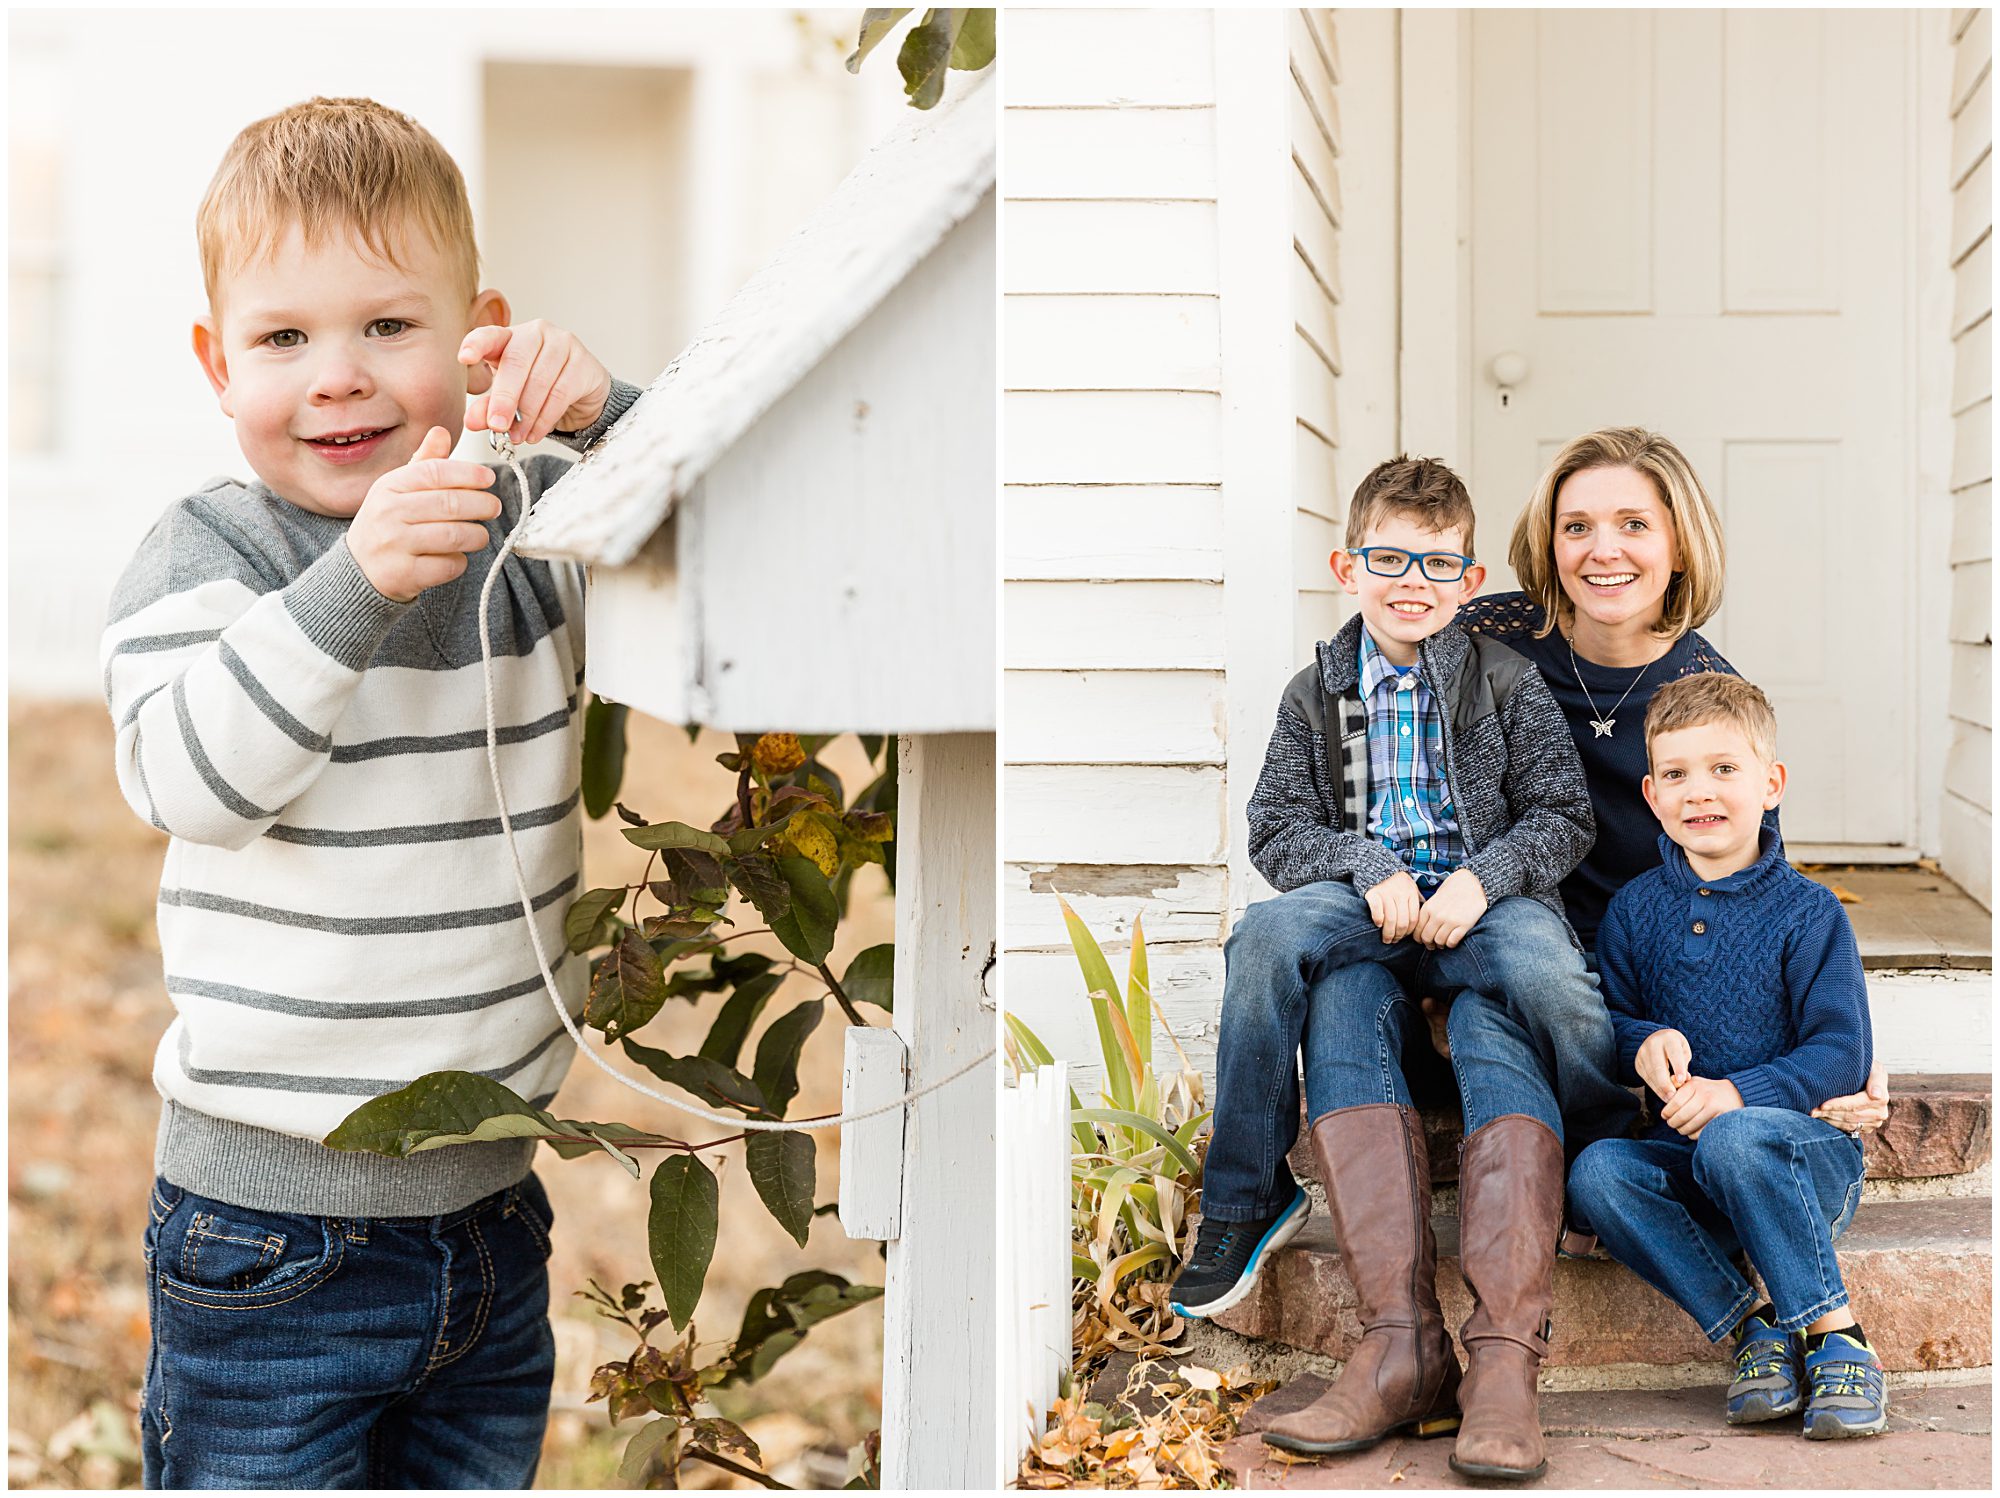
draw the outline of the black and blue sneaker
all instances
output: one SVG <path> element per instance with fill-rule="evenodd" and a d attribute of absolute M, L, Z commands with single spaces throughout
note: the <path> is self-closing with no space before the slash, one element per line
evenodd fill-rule
<path fill-rule="evenodd" d="M 1841 1439 L 1874 1435 L 1885 1429 L 1888 1401 L 1885 1373 L 1875 1353 L 1855 1328 L 1856 1335 L 1844 1330 L 1831 1331 L 1804 1355 L 1809 1392 L 1804 1421 L 1804 1435 L 1811 1440 Z"/>
<path fill-rule="evenodd" d="M 1203 1218 L 1193 1253 L 1172 1286 L 1170 1303 L 1177 1314 L 1196 1319 L 1217 1315 L 1244 1300 L 1254 1286 L 1258 1273 L 1271 1256 L 1297 1234 L 1309 1215 L 1310 1201 L 1303 1188 L 1297 1188 L 1293 1201 L 1280 1213 L 1266 1218 L 1233 1222 Z"/>
<path fill-rule="evenodd" d="M 1779 1419 L 1798 1413 L 1805 1401 L 1804 1339 L 1800 1334 L 1779 1329 L 1771 1322 L 1776 1313 L 1767 1309 L 1748 1315 L 1738 1332 L 1734 1355 L 1734 1376 L 1727 1395 L 1726 1420 L 1731 1425 L 1758 1423 Z"/>

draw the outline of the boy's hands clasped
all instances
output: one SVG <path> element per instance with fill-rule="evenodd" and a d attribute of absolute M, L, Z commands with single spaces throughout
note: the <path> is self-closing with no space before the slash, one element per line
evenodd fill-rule
<path fill-rule="evenodd" d="M 1684 1033 L 1667 1027 L 1648 1036 L 1633 1059 L 1639 1077 L 1662 1101 L 1659 1118 L 1689 1140 L 1697 1139 L 1707 1123 L 1722 1113 L 1744 1107 L 1738 1088 L 1728 1081 L 1693 1076 L 1688 1072 L 1692 1050 Z"/>
<path fill-rule="evenodd" d="M 1386 945 L 1412 935 L 1420 944 L 1432 948 L 1456 948 L 1489 907 L 1482 884 L 1469 869 L 1460 868 L 1449 875 L 1425 901 L 1413 877 L 1404 870 L 1368 889 L 1364 895 L 1372 919 L 1380 929 Z"/>

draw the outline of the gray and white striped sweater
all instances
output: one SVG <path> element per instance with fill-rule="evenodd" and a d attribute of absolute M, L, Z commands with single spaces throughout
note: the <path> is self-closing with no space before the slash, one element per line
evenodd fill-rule
<path fill-rule="evenodd" d="M 526 1174 L 532 1142 L 465 1145 L 399 1160 L 330 1150 L 318 1142 L 360 1103 L 437 1069 L 484 1072 L 540 1105 L 553 1098 L 573 1051 L 538 973 L 503 841 L 485 754 L 485 696 L 476 613 L 481 586 L 524 501 L 508 469 L 493 486 L 504 508 L 462 577 L 402 605 L 378 594 L 345 545 L 348 522 L 296 508 L 260 484 L 218 478 L 171 507 L 148 535 L 116 588 L 100 653 L 123 793 L 138 813 L 171 835 L 157 908 L 166 986 L 178 1013 L 155 1054 L 154 1081 L 164 1100 L 157 1170 L 185 1189 L 252 1208 L 353 1216 L 428 1215 L 455 1210 Z M 546 951 L 562 954 L 561 919 L 580 882 L 579 754 L 584 651 L 582 568 L 510 557 L 490 603 L 500 767 Z M 598 424 L 563 440 L 584 449 L 627 410 L 639 392 L 618 384 Z M 572 1014 L 582 1003 L 585 966 L 572 958 L 554 971 Z M 524 463 L 534 497 L 569 465 L 540 455 Z"/>

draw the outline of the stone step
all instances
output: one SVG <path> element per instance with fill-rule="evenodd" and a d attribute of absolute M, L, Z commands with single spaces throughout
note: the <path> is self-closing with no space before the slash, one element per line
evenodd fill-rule
<path fill-rule="evenodd" d="M 1723 1422 L 1720 1386 L 1543 1394 L 1539 1406 L 1550 1468 L 1536 1490 L 1756 1489 L 1789 1491 L 1955 1489 L 1991 1491 L 1991 1382 L 1906 1387 L 1892 1380 L 1888 1426 L 1882 1434 L 1864 1441 L 1807 1442 L 1798 1419 L 1732 1428 Z M 1392 1438 L 1366 1451 L 1316 1460 L 1289 1458 L 1264 1445 L 1259 1434 L 1275 1416 L 1308 1403 L 1326 1387 L 1326 1380 L 1310 1374 L 1294 1379 L 1250 1408 L 1220 1459 L 1237 1489 L 1413 1491 L 1472 1487 L 1448 1469 L 1454 1441 Z"/>
<path fill-rule="evenodd" d="M 1855 1311 L 1887 1368 L 1894 1371 L 1978 1368 L 1991 1364 L 1991 1198 L 1865 1203 L 1838 1244 L 1839 1259 Z M 1709 1344 L 1686 1314 L 1622 1266 L 1607 1261 L 1557 1261 L 1550 1367 L 1720 1363 L 1727 1350 Z M 1326 1216 L 1317 1211 L 1299 1235 L 1267 1268 L 1249 1299 L 1216 1320 L 1231 1331 L 1346 1360 L 1360 1332 L 1355 1296 Z M 1439 1257 L 1437 1286 L 1447 1325 L 1455 1330 L 1470 1315 L 1471 1299 L 1460 1270 L 1457 1218 L 1434 1218 Z"/>
<path fill-rule="evenodd" d="M 1991 1074 L 1911 1074 L 1892 1076 L 1890 1117 L 1881 1128 L 1863 1136 L 1867 1173 L 1870 1181 L 1900 1181 L 1974 1172 L 1991 1160 Z M 1434 1184 L 1456 1182 L 1462 1124 L 1456 1107 L 1428 1107 L 1422 1110 Z M 1300 1137 L 1287 1160 L 1301 1182 L 1318 1183 L 1318 1168 L 1306 1133 L 1302 1109 Z"/>

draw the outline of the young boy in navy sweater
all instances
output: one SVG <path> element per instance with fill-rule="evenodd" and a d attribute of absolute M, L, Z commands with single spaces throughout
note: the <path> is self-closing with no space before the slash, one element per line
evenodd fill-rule
<path fill-rule="evenodd" d="M 1863 972 L 1853 933 L 1835 894 L 1793 870 L 1761 818 L 1782 799 L 1787 772 L 1775 756 L 1776 718 L 1761 690 L 1737 677 L 1706 672 L 1676 681 L 1655 694 L 1645 724 L 1650 769 L 1642 790 L 1663 827 L 1663 864 L 1631 881 L 1612 899 L 1598 934 L 1600 973 L 1626 1082 L 1640 1081 L 1661 1100 L 1657 1119 L 1644 1139 L 1597 1141 L 1580 1154 L 1570 1173 L 1570 1198 L 1613 1255 L 1691 1314 L 1711 1341 L 1735 1340 L 1735 1366 L 1725 1416 L 1732 1425 L 1778 1419 L 1803 1410 L 1807 1439 L 1875 1435 L 1886 1423 L 1884 1372 L 1851 1310 L 1831 1243 L 1850 1223 L 1862 1193 L 1861 1140 L 1811 1115 L 1821 1101 L 1860 1089 L 1870 1070 L 1872 1041 Z M 1770 1299 L 1763 1302 L 1736 1265 L 1739 1248 L 1760 1274 Z"/>

